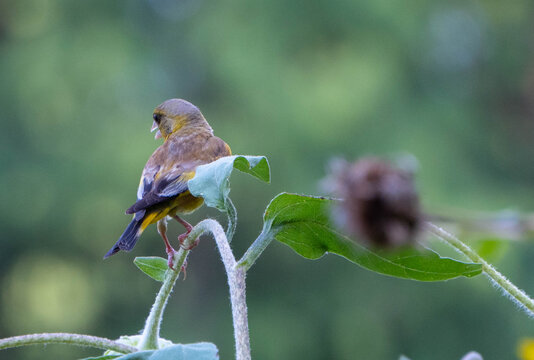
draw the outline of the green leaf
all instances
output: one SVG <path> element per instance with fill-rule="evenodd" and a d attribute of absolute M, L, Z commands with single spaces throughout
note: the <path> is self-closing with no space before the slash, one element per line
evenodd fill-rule
<path fill-rule="evenodd" d="M 199 166 L 195 169 L 195 177 L 188 181 L 188 188 L 192 195 L 202 197 L 207 206 L 214 207 L 222 211 L 226 211 L 226 200 L 229 194 L 230 190 L 229 178 L 234 168 L 251 175 L 265 182 L 270 182 L 270 169 L 266 157 L 262 156 L 251 156 L 235 155 L 221 158 L 211 163 Z"/>
<path fill-rule="evenodd" d="M 311 259 L 318 259 L 328 252 L 337 254 L 371 271 L 391 276 L 422 281 L 439 281 L 455 278 L 460 276 L 471 277 L 481 273 L 482 269 L 481 264 L 466 263 L 447 258 L 443 258 L 433 251 L 426 248 L 412 247 L 390 250 L 369 249 L 338 231 L 331 223 L 329 217 L 330 208 L 336 200 L 318 197 L 282 193 L 273 199 L 266 209 L 264 216 L 264 227 L 262 231 L 263 236 L 273 237 L 277 240 L 289 246 L 301 256 Z"/>
<path fill-rule="evenodd" d="M 116 359 L 119 360 L 218 360 L 219 358 L 217 347 L 211 343 L 201 342 L 203 343 L 185 344 L 186 345 L 180 344 L 172 345 L 158 350 L 142 351 L 125 355 Z"/>
<path fill-rule="evenodd" d="M 157 281 L 163 282 L 165 278 L 165 274 L 168 268 L 167 260 L 160 257 L 136 257 L 134 260 L 135 265 L 142 271 L 149 276 Z"/>
<path fill-rule="evenodd" d="M 79 360 L 109 360 L 118 358 L 118 357 L 122 355 L 101 355 L 103 356 L 91 357 L 85 358 Z"/>

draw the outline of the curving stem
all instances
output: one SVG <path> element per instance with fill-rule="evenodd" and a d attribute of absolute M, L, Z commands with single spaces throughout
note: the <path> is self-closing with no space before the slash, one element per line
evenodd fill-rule
<path fill-rule="evenodd" d="M 512 283 L 503 275 L 495 269 L 492 265 L 487 262 L 468 246 L 456 237 L 443 229 L 427 221 L 426 226 L 429 232 L 430 232 L 449 245 L 464 255 L 473 262 L 481 264 L 484 272 L 488 278 L 517 304 L 521 308 L 531 316 L 534 316 L 534 300 L 530 298 L 527 294 Z"/>
<path fill-rule="evenodd" d="M 123 344 L 104 338 L 80 334 L 62 333 L 42 333 L 40 334 L 32 334 L 0 339 L 0 350 L 10 348 L 24 346 L 44 344 L 65 344 L 97 348 L 107 350 L 112 350 L 124 354 L 132 353 L 138 351 L 135 347 Z"/>
<path fill-rule="evenodd" d="M 188 248 L 193 244 L 198 237 L 207 232 L 212 233 L 220 253 L 227 275 L 230 292 L 236 351 L 236 360 L 250 360 L 250 346 L 246 300 L 245 270 L 238 267 L 223 228 L 216 220 L 206 219 L 197 224 L 184 241 L 181 248 L 176 253 L 173 260 L 176 270 L 167 270 L 163 284 L 157 296 L 145 325 L 139 346 L 141 350 L 154 349 L 158 348 L 159 331 L 164 309 L 171 292 L 189 252 Z"/>

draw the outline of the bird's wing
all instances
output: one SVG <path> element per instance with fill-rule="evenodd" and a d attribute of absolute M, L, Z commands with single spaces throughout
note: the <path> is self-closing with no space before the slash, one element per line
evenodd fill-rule
<path fill-rule="evenodd" d="M 150 160 L 145 167 L 141 176 L 139 186 L 137 192 L 137 199 L 140 200 L 152 189 L 156 175 L 157 175 L 161 167 L 160 165 L 152 164 L 151 165 Z"/>
<path fill-rule="evenodd" d="M 142 177 L 139 194 L 142 193 L 142 197 L 125 212 L 128 214 L 133 214 L 157 204 L 164 202 L 188 190 L 187 181 L 194 176 L 194 171 L 185 171 L 181 167 L 170 169 L 172 170 L 161 169 L 157 172 L 152 180 L 148 177 Z"/>
<path fill-rule="evenodd" d="M 151 157 L 147 163 L 141 177 L 137 195 L 139 200 L 129 208 L 125 213 L 129 214 L 137 213 L 150 207 L 168 200 L 188 190 L 187 183 L 195 174 L 195 168 L 199 165 L 208 163 L 224 156 L 230 155 L 230 149 L 226 143 L 217 137 L 211 136 L 195 142 L 177 142 L 174 144 L 171 142 L 165 146 L 160 147 Z"/>

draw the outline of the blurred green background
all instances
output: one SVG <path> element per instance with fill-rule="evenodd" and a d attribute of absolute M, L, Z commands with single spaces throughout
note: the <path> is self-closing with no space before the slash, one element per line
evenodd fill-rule
<path fill-rule="evenodd" d="M 159 286 L 131 263 L 135 256 L 166 255 L 154 226 L 146 231 L 134 251 L 101 260 L 130 220 L 123 210 L 133 203 L 142 167 L 158 143 L 149 132 L 152 109 L 167 98 L 182 97 L 199 106 L 217 134 L 228 142 L 235 153 L 267 155 L 272 165 L 272 183 L 268 186 L 242 174 L 234 174 L 232 196 L 239 212 L 238 232 L 232 246 L 240 255 L 260 231 L 262 213 L 268 201 L 280 191 L 321 194 L 318 184 L 331 157 L 340 154 L 352 159 L 368 154 L 391 155 L 408 152 L 419 159 L 418 185 L 427 211 L 458 209 L 492 211 L 507 208 L 528 212 L 534 210 L 534 55 L 533 46 L 534 2 L 526 0 L 502 1 L 395 1 L 385 0 L 249 1 L 159 0 L 103 1 L 8 0 L 0 2 L 0 179 L 2 205 L 0 215 L 0 337 L 44 331 L 69 331 L 115 338 L 139 332 Z M 484 277 L 428 284 L 390 278 L 366 271 L 334 255 L 309 262 L 278 242 L 269 247 L 248 275 L 248 302 L 253 355 L 254 359 L 397 359 L 401 353 L 413 359 L 456 360 L 470 350 L 477 350 L 487 359 L 514 359 L 519 340 L 534 335 L 534 322 L 490 286 Z M 222 360 L 233 358 L 233 338 L 226 280 L 214 243 L 206 237 L 190 256 L 186 281 L 180 281 L 167 308 L 161 335 L 175 342 L 212 341 L 219 347 Z M 495 265 L 530 294 L 534 294 L 534 244 L 514 241 Z M 98 350 L 53 345 L 0 351 L 0 359 L 69 359 L 98 354 Z M 225 221 L 216 211 L 204 208 L 186 219 L 194 223 L 208 215 Z M 173 223 L 169 233 L 177 235 L 183 230 Z"/>

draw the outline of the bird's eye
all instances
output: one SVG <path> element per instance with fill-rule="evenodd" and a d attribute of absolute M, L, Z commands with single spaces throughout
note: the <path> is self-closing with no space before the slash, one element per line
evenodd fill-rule
<path fill-rule="evenodd" d="M 161 119 L 161 115 L 159 114 L 154 113 L 153 116 L 154 121 L 157 123 L 159 123 Z"/>

